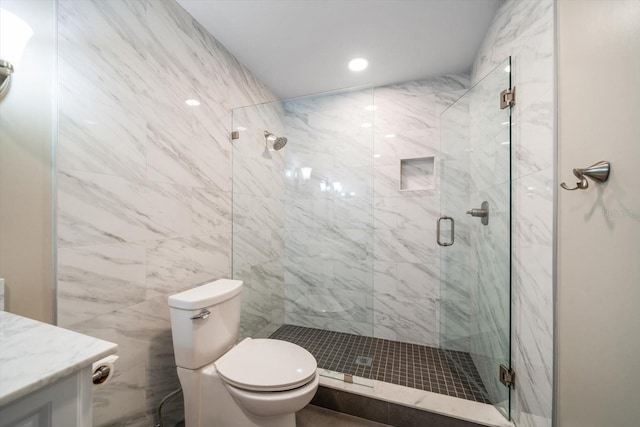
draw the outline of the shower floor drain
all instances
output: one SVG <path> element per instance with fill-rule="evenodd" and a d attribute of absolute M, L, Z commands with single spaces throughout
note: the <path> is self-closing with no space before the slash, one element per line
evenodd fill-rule
<path fill-rule="evenodd" d="M 368 367 L 371 367 L 372 365 L 372 357 L 360 356 L 356 358 L 355 363 L 357 365 Z"/>

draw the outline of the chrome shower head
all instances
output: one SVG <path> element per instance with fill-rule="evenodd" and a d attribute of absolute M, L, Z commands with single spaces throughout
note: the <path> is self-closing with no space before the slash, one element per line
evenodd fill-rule
<path fill-rule="evenodd" d="M 288 140 L 287 139 L 286 137 L 278 137 L 275 141 L 273 145 L 273 149 L 277 151 L 281 149 L 286 145 Z"/>
<path fill-rule="evenodd" d="M 268 147 L 269 143 L 273 144 L 272 145 L 272 151 L 277 151 L 281 149 L 285 146 L 287 142 L 287 138 L 285 137 L 277 137 L 272 133 L 268 131 L 265 130 L 264 132 L 265 140 Z"/>

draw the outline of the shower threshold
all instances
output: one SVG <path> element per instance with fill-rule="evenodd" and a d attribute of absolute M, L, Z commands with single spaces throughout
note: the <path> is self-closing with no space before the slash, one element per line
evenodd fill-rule
<path fill-rule="evenodd" d="M 385 423 L 384 407 L 388 417 L 393 413 L 412 411 L 422 414 L 411 414 L 412 418 L 430 414 L 464 420 L 462 425 L 507 426 L 512 425 L 490 404 L 478 373 L 468 353 L 460 352 L 446 352 L 436 348 L 357 335 L 284 324 L 269 337 L 296 343 L 311 352 L 318 362 L 318 371 L 321 375 L 320 388 L 312 404 Z M 373 416 L 356 408 L 376 408 Z"/>

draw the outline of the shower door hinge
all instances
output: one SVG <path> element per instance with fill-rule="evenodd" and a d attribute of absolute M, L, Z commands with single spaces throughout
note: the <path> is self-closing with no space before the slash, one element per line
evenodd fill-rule
<path fill-rule="evenodd" d="M 515 386 L 515 373 L 512 369 L 508 368 L 504 365 L 500 365 L 500 368 L 499 379 L 502 384 L 509 388 L 514 388 Z"/>
<path fill-rule="evenodd" d="M 516 90 L 515 85 L 513 88 L 509 88 L 504 90 L 500 93 L 500 109 L 504 109 L 510 106 L 514 106 L 516 103 Z"/>
<path fill-rule="evenodd" d="M 232 140 L 240 139 L 239 138 L 240 136 L 239 131 L 232 131 L 231 136 Z"/>

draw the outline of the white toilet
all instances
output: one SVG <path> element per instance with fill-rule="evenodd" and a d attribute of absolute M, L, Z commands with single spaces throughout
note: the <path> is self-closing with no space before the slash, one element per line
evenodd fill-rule
<path fill-rule="evenodd" d="M 242 281 L 225 279 L 209 283 L 169 297 L 173 341 L 177 371 L 184 394 L 186 427 L 292 427 L 296 426 L 295 413 L 310 402 L 317 390 L 319 382 L 316 359 L 308 351 L 294 344 L 280 340 L 247 338 L 236 345 L 239 328 Z"/>

